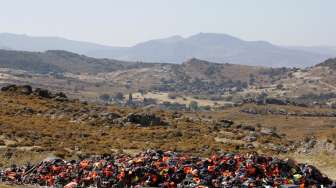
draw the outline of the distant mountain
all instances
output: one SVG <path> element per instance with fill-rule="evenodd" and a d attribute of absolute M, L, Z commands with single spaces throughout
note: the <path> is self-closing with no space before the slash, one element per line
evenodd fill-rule
<path fill-rule="evenodd" d="M 327 55 L 331 57 L 335 57 L 336 55 L 336 47 L 328 46 L 313 46 L 309 47 L 297 46 L 290 46 L 292 47 L 287 47 L 291 49 L 303 51 L 315 53 Z"/>
<path fill-rule="evenodd" d="M 182 62 L 187 59 L 194 57 L 214 62 L 251 65 L 279 67 L 285 66 L 292 67 L 299 67 L 310 66 L 325 59 L 330 56 L 316 53 L 288 49 L 283 47 L 276 46 L 264 41 L 246 41 L 224 34 L 201 33 L 187 38 L 177 37 L 146 42 L 136 45 L 128 49 L 118 57 L 114 58 L 126 60 L 151 61 L 158 62 Z"/>
<path fill-rule="evenodd" d="M 0 44 L 0 49 L 6 50 L 10 50 L 11 49 L 1 43 Z"/>
<path fill-rule="evenodd" d="M 85 54 L 91 51 L 103 51 L 107 49 L 113 50 L 117 50 L 120 48 L 115 48 L 98 44 L 86 42 L 75 41 L 57 37 L 35 37 L 24 35 L 13 34 L 7 33 L 2 33 L 0 36 L 0 47 L 5 46 L 10 49 L 24 51 L 36 51 L 59 50 L 69 51 L 81 54 Z"/>
<path fill-rule="evenodd" d="M 99 58 L 110 58 L 128 61 L 160 62 L 171 63 L 180 63 L 191 58 L 198 58 L 213 62 L 239 64 L 258 66 L 284 67 L 301 67 L 310 66 L 331 57 L 329 53 L 323 53 L 316 51 L 311 51 L 282 47 L 263 41 L 245 41 L 238 38 L 223 34 L 207 33 L 201 33 L 185 38 L 180 36 L 176 36 L 144 42 L 131 47 L 114 47 L 85 42 L 74 41 L 56 37 L 31 37 L 24 35 L 4 34 L 0 34 L 0 43 L 10 49 L 16 50 L 31 51 L 64 50 Z"/>

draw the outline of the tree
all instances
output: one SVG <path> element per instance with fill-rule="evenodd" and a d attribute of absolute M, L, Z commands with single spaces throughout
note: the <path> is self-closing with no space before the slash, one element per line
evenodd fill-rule
<path fill-rule="evenodd" d="M 195 101 L 191 101 L 189 105 L 189 107 L 190 109 L 195 111 L 196 110 L 198 109 L 198 103 Z"/>
<path fill-rule="evenodd" d="M 119 101 L 123 101 L 124 100 L 124 96 L 123 93 L 119 92 L 115 94 L 114 99 Z"/>
<path fill-rule="evenodd" d="M 110 95 L 106 94 L 103 94 L 99 96 L 99 99 L 105 102 L 109 102 L 111 98 Z"/>
<path fill-rule="evenodd" d="M 131 103 L 133 102 L 133 98 L 132 93 L 129 93 L 128 101 Z"/>
<path fill-rule="evenodd" d="M 145 94 L 145 90 L 143 89 L 138 89 L 138 92 L 143 96 Z"/>

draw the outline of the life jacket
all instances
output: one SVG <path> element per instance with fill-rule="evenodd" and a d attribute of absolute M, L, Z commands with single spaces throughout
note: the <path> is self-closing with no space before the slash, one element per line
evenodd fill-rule
<path fill-rule="evenodd" d="M 215 155 L 211 156 L 211 160 L 214 161 L 218 160 L 217 159 L 217 157 L 218 156 Z"/>
<path fill-rule="evenodd" d="M 51 169 L 53 173 L 57 173 L 61 171 L 62 167 L 60 166 L 53 165 L 51 168 Z"/>
<path fill-rule="evenodd" d="M 280 171 L 277 165 L 273 170 L 272 172 L 273 174 L 271 175 L 276 176 L 280 176 Z"/>
<path fill-rule="evenodd" d="M 17 175 L 16 172 L 7 172 L 6 176 L 8 177 L 6 178 L 9 178 L 13 180 L 15 179 Z"/>
<path fill-rule="evenodd" d="M 184 167 L 184 173 L 186 174 L 190 174 L 192 172 L 192 168 L 188 166 Z"/>
<path fill-rule="evenodd" d="M 80 162 L 80 167 L 83 169 L 87 169 L 89 166 L 89 161 L 88 160 L 84 160 Z"/>
<path fill-rule="evenodd" d="M 49 187 L 50 186 L 54 185 L 54 177 L 50 175 L 46 175 L 48 176 L 45 176 L 45 180 L 47 181 Z"/>
<path fill-rule="evenodd" d="M 196 177 L 192 179 L 198 184 L 201 182 L 200 178 Z"/>
<path fill-rule="evenodd" d="M 91 178 L 95 179 L 98 175 L 96 171 L 93 171 L 90 175 Z"/>
<path fill-rule="evenodd" d="M 224 171 L 223 174 L 224 177 L 229 177 L 233 174 L 232 173 L 228 171 Z"/>
<path fill-rule="evenodd" d="M 111 177 L 113 175 L 113 171 L 111 169 L 107 169 L 107 168 L 103 170 L 104 176 L 109 177 Z"/>
<path fill-rule="evenodd" d="M 212 166 L 208 166 L 208 171 L 210 172 L 214 172 L 215 170 L 215 166 L 213 164 Z"/>
<path fill-rule="evenodd" d="M 123 171 L 117 175 L 117 179 L 120 181 L 124 179 L 125 177 L 125 172 Z"/>
<path fill-rule="evenodd" d="M 166 156 L 165 155 L 162 159 L 163 162 L 167 162 L 169 159 L 170 158 Z"/>
<path fill-rule="evenodd" d="M 153 174 L 149 176 L 151 177 L 151 179 L 154 184 L 158 181 L 158 176 Z"/>
<path fill-rule="evenodd" d="M 67 174 L 63 172 L 62 172 L 58 175 L 62 178 L 68 177 L 67 176 Z"/>
<path fill-rule="evenodd" d="M 63 187 L 65 188 L 76 188 L 77 187 L 77 183 L 75 182 L 72 182 L 68 183 L 68 184 Z"/>

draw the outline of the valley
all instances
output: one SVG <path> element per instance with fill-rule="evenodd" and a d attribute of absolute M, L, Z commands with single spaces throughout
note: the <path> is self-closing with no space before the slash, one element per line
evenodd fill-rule
<path fill-rule="evenodd" d="M 186 109 L 191 102 L 195 102 L 204 108 L 210 110 L 222 109 L 228 106 L 234 106 L 242 104 L 248 101 L 259 101 L 263 98 L 275 99 L 308 106 L 317 103 L 321 105 L 332 107 L 335 103 L 336 81 L 335 60 L 331 59 L 311 67 L 305 68 L 272 68 L 230 64 L 219 64 L 193 58 L 179 65 L 173 64 L 130 62 L 92 58 L 63 51 L 52 51 L 41 53 L 28 52 L 0 51 L 4 54 L 0 60 L 0 83 L 4 85 L 12 83 L 17 84 L 26 84 L 64 92 L 70 96 L 84 100 L 127 105 L 131 94 L 133 106 L 160 105 L 169 108 Z M 22 68 L 13 64 L 5 64 L 5 62 L 14 62 L 28 64 Z M 41 63 L 38 69 L 31 70 L 32 65 Z M 54 67 L 52 72 L 42 67 Z M 24 57 L 26 62 L 22 62 L 19 57 Z M 115 98 L 118 94 L 121 99 Z"/>

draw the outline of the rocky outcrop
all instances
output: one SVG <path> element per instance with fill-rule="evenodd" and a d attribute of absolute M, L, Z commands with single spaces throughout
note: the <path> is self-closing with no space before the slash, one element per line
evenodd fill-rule
<path fill-rule="evenodd" d="M 3 87 L 2 86 L 1 91 L 6 92 L 15 92 L 20 94 L 29 95 L 33 93 L 33 90 L 31 86 L 29 85 L 18 86 L 16 85 L 8 85 Z"/>
<path fill-rule="evenodd" d="M 234 123 L 232 120 L 224 119 L 222 120 L 221 120 L 216 123 L 216 127 L 219 128 L 230 128 Z"/>
<path fill-rule="evenodd" d="M 261 115 L 265 115 L 269 114 L 274 115 L 296 116 L 305 117 L 336 117 L 336 112 L 332 111 L 327 112 L 309 111 L 305 111 L 299 112 L 289 111 L 285 109 L 279 108 L 266 108 L 268 109 L 262 108 L 264 109 L 258 108 L 245 108 L 239 111 L 244 113 L 256 115 L 258 114 Z"/>
<path fill-rule="evenodd" d="M 126 125 L 130 124 L 134 124 L 142 127 L 153 126 L 159 126 L 168 125 L 168 123 L 161 119 L 163 118 L 159 117 L 152 113 L 148 113 L 142 112 L 140 113 L 131 113 L 124 117 L 118 118 L 113 121 L 116 124 Z"/>
<path fill-rule="evenodd" d="M 317 138 L 313 136 L 311 137 L 305 137 L 299 144 L 299 146 L 297 150 L 298 153 L 309 154 L 313 154 L 325 152 L 335 155 L 336 155 L 336 144 L 331 141 L 327 139 L 317 139 Z"/>
<path fill-rule="evenodd" d="M 275 152 L 278 153 L 286 153 L 290 151 L 295 151 L 296 145 L 288 138 L 283 134 L 278 133 L 275 128 L 270 128 L 259 125 L 242 124 L 238 124 L 230 120 L 224 119 L 214 123 L 215 128 L 218 132 L 215 139 L 217 142 L 221 142 L 229 145 L 233 145 L 236 147 L 247 149 L 257 149 Z"/>
<path fill-rule="evenodd" d="M 249 103 L 260 105 L 268 105 L 266 104 L 273 105 L 279 105 L 281 106 L 292 105 L 294 106 L 307 107 L 311 105 L 308 103 L 301 102 L 297 101 L 293 98 L 289 99 L 279 98 L 264 98 L 260 97 L 262 98 L 247 98 L 242 100 L 242 103 L 245 104 L 251 104 Z"/>
<path fill-rule="evenodd" d="M 132 123 L 139 124 L 143 126 L 157 125 L 161 125 L 163 123 L 160 117 L 157 117 L 156 115 L 148 113 L 132 113 L 127 116 L 127 121 Z"/>
<path fill-rule="evenodd" d="M 20 86 L 16 85 L 7 85 L 9 86 L 2 87 L 1 90 L 3 92 L 11 92 L 24 95 L 32 95 L 44 98 L 54 99 L 56 100 L 63 101 L 67 100 L 67 95 L 62 92 L 57 93 L 53 93 L 48 90 L 39 88 L 36 88 L 34 91 L 33 88 L 29 85 L 24 85 Z"/>

